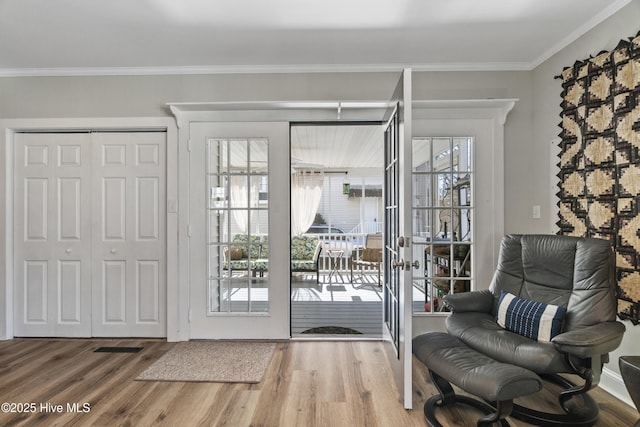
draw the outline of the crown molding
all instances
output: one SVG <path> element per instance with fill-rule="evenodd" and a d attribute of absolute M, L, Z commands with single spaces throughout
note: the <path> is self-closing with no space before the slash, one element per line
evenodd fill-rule
<path fill-rule="evenodd" d="M 530 64 L 532 70 L 540 65 L 557 53 L 568 46 L 572 43 L 617 12 L 622 8 L 632 2 L 634 0 L 616 0 L 601 12 L 559 41 L 533 61 Z"/>
<path fill-rule="evenodd" d="M 522 62 L 497 62 L 495 63 L 472 63 L 384 64 L 309 64 L 271 65 L 221 66 L 217 65 L 203 66 L 169 66 L 147 67 L 105 67 L 101 68 L 87 67 L 33 68 L 14 68 L 0 69 L 0 77 L 65 77 L 88 76 L 133 76 L 156 75 L 192 75 L 227 74 L 312 73 L 389 72 L 399 72 L 408 67 L 416 71 L 531 71 L 531 64 Z"/>

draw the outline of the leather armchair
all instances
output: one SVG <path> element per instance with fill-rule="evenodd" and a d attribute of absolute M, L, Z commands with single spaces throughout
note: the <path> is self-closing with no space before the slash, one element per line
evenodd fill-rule
<path fill-rule="evenodd" d="M 538 425 L 591 425 L 598 417 L 597 404 L 587 395 L 587 391 L 598 384 L 603 364 L 608 360 L 608 354 L 619 346 L 625 330 L 624 325 L 616 320 L 617 306 L 615 290 L 615 258 L 610 244 L 606 240 L 552 235 L 508 235 L 502 241 L 497 269 L 488 290 L 450 295 L 445 296 L 444 302 L 452 312 L 446 322 L 448 333 L 458 338 L 470 347 L 498 361 L 524 367 L 567 388 L 559 394 L 559 402 L 565 414 L 548 414 L 515 405 L 513 416 Z M 502 328 L 496 321 L 498 303 L 502 290 L 521 298 L 566 307 L 566 315 L 561 333 L 552 338 L 550 342 L 537 341 Z M 578 374 L 585 382 L 581 385 L 574 385 L 559 374 Z"/>

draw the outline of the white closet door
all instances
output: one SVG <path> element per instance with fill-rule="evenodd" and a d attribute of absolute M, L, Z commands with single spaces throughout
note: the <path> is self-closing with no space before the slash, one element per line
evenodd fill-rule
<path fill-rule="evenodd" d="M 91 232 L 90 219 L 91 173 L 90 134 L 17 134 L 15 139 L 14 238 L 14 336 L 49 336 L 88 337 L 91 333 Z"/>
<path fill-rule="evenodd" d="M 166 187 L 166 134 L 155 132 L 133 133 L 93 133 L 93 175 L 94 191 L 92 200 L 93 208 L 93 317 L 92 336 L 127 336 L 166 337 Z"/>

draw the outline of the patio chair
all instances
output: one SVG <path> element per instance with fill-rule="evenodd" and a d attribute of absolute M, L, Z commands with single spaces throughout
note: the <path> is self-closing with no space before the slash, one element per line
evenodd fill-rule
<path fill-rule="evenodd" d="M 378 286 L 381 286 L 381 275 L 382 253 L 382 234 L 379 233 L 375 234 L 367 234 L 366 236 L 364 248 L 354 251 L 351 262 L 350 273 L 350 278 L 352 285 L 354 282 L 354 268 L 358 268 L 358 271 L 361 281 L 366 270 L 372 271 L 374 268 L 377 273 L 377 280 Z"/>

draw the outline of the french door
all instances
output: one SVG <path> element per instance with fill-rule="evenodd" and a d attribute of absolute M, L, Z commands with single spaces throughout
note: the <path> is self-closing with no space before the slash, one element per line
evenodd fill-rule
<path fill-rule="evenodd" d="M 166 242 L 165 229 L 166 134 L 162 132 L 86 133 L 18 133 L 15 138 L 14 183 L 14 336 L 62 336 L 66 337 L 117 336 L 166 337 Z"/>
<path fill-rule="evenodd" d="M 289 299 L 290 205 L 289 126 L 288 122 L 252 123 L 247 122 L 227 123 L 196 123 L 189 124 L 189 298 L 190 339 L 281 339 L 290 337 L 289 320 Z"/>
<path fill-rule="evenodd" d="M 383 300 L 384 304 L 383 329 L 385 339 L 387 343 L 387 351 L 403 406 L 408 409 L 412 408 L 412 353 L 411 349 L 412 329 L 412 317 L 411 266 L 413 266 L 410 240 L 408 236 L 412 236 L 411 203 L 411 70 L 404 70 L 394 94 L 385 126 L 385 165 L 384 192 L 385 214 L 384 277 Z"/>

